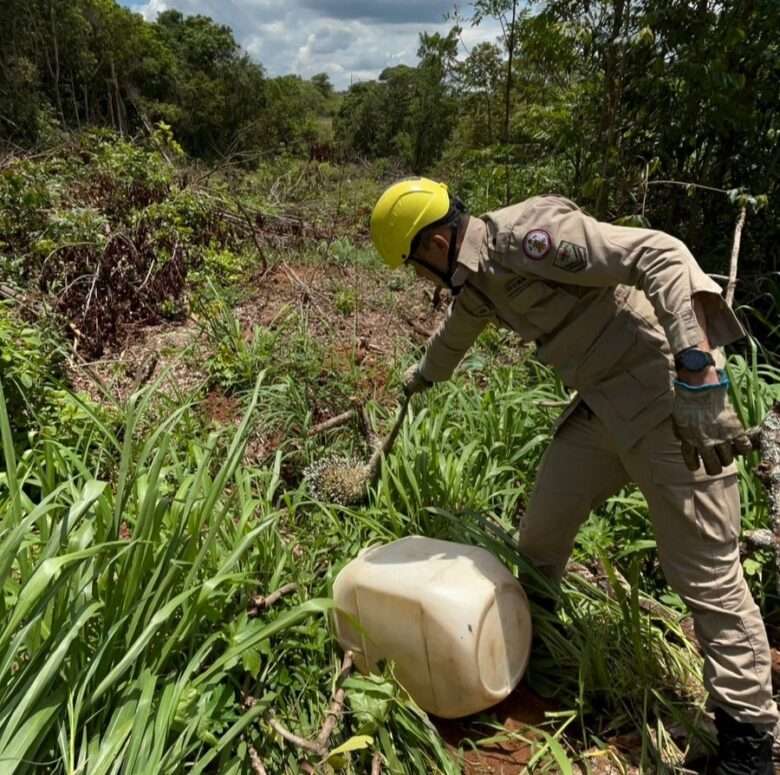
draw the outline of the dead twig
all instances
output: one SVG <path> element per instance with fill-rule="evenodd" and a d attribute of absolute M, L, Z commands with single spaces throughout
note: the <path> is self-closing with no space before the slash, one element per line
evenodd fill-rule
<path fill-rule="evenodd" d="M 311 437 L 328 430 L 345 425 L 357 416 L 357 412 L 354 408 L 335 416 L 313 426 L 308 432 L 308 436 Z"/>
<path fill-rule="evenodd" d="M 381 775 L 382 767 L 382 758 L 380 752 L 376 751 L 373 755 L 372 760 L 371 775 Z"/>
<path fill-rule="evenodd" d="M 268 719 L 268 723 L 275 732 L 285 740 L 304 750 L 317 755 L 323 760 L 328 756 L 328 742 L 334 730 L 342 715 L 345 695 L 345 690 L 339 686 L 333 693 L 331 702 L 319 734 L 315 741 L 310 740 L 297 735 L 289 731 L 277 720 L 272 715 Z M 353 656 L 351 651 L 347 651 L 344 656 L 341 668 L 335 680 L 336 685 L 351 672 L 353 664 Z M 317 772 L 309 762 L 302 761 L 298 764 L 304 772 Z"/>
<path fill-rule="evenodd" d="M 265 253 L 257 237 L 257 231 L 250 215 L 240 201 L 236 197 L 234 203 L 241 214 L 244 218 L 249 231 L 261 260 L 263 272 L 268 271 L 268 261 Z"/>
<path fill-rule="evenodd" d="M 289 742 L 298 747 L 319 755 L 323 754 L 317 743 L 306 739 L 292 733 L 273 717 L 269 717 L 268 722 L 272 729 L 284 739 Z"/>
<path fill-rule="evenodd" d="M 301 279 L 287 263 L 286 261 L 281 261 L 281 267 L 293 284 L 297 284 L 304 294 L 304 299 L 312 304 L 321 317 L 325 318 L 325 314 L 315 300 L 313 290 L 305 283 Z"/>
<path fill-rule="evenodd" d="M 297 583 L 288 583 L 267 596 L 258 595 L 253 597 L 251 606 L 248 612 L 249 616 L 257 616 L 260 612 L 269 608 L 285 595 L 289 594 L 297 589 Z"/>
<path fill-rule="evenodd" d="M 333 693 L 333 698 L 321 730 L 317 740 L 317 744 L 323 752 L 327 752 L 328 743 L 331 735 L 342 715 L 345 693 L 344 687 L 340 687 Z M 336 680 L 336 685 L 350 673 L 353 665 L 353 656 L 352 651 L 347 651 L 344 656 L 341 668 Z"/>
<path fill-rule="evenodd" d="M 404 317 L 404 320 L 416 333 L 425 338 L 428 339 L 433 335 L 433 333 L 419 324 L 411 318 Z"/>
<path fill-rule="evenodd" d="M 248 747 L 250 762 L 253 770 L 256 775 L 268 775 L 267 771 L 262 762 L 255 748 L 250 744 Z"/>

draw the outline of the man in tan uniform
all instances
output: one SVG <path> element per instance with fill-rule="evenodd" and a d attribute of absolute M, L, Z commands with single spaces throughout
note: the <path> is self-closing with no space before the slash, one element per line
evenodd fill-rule
<path fill-rule="evenodd" d="M 535 489 L 519 530 L 520 547 L 529 559 L 553 578 L 561 578 L 578 529 L 591 511 L 632 480 L 648 499 L 660 560 L 667 581 L 690 607 L 705 660 L 704 679 L 714 709 L 720 744 L 718 773 L 722 775 L 767 775 L 771 772 L 772 731 L 779 717 L 772 697 L 769 649 L 764 625 L 744 579 L 739 555 L 740 507 L 734 455 L 747 453 L 751 446 L 727 398 L 727 378 L 715 366 L 716 349 L 744 336 L 740 325 L 721 297 L 720 288 L 704 273 L 681 241 L 656 230 L 621 227 L 595 221 L 566 198 L 539 196 L 478 218 L 470 217 L 442 184 L 422 178 L 401 181 L 388 189 L 374 207 L 371 225 L 373 241 L 388 266 L 412 265 L 419 276 L 452 289 L 454 298 L 444 323 L 430 341 L 422 361 L 405 375 L 405 388 L 411 395 L 448 378 L 487 323 L 506 327 L 537 343 L 539 359 L 554 367 L 578 396 L 562 416 L 539 469 Z"/>

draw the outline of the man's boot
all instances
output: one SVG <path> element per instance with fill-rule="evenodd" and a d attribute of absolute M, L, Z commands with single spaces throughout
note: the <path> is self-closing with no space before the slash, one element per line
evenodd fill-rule
<path fill-rule="evenodd" d="M 717 707 L 715 713 L 715 724 L 718 732 L 719 748 L 718 764 L 715 771 L 716 775 L 774 775 L 772 760 L 772 748 L 773 738 L 771 734 L 750 724 L 739 722 Z"/>

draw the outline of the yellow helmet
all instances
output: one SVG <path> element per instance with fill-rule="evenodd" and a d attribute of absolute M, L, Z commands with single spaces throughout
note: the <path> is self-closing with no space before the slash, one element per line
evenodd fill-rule
<path fill-rule="evenodd" d="M 421 177 L 399 181 L 387 188 L 375 205 L 371 217 L 370 228 L 372 241 L 386 264 L 393 270 L 409 258 L 413 241 L 421 230 L 445 218 L 450 212 L 451 205 L 447 185 L 427 178 Z"/>

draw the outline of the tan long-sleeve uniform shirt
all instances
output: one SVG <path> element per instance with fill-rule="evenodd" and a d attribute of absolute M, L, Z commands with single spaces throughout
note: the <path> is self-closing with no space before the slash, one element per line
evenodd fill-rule
<path fill-rule="evenodd" d="M 682 242 L 663 232 L 604 224 L 588 216 L 571 201 L 558 196 L 539 196 L 470 221 L 458 256 L 459 276 L 466 278 L 439 331 L 433 336 L 421 365 L 422 376 L 433 382 L 447 379 L 487 323 L 506 327 L 538 345 L 538 358 L 557 369 L 566 385 L 574 389 L 601 419 L 621 447 L 629 448 L 645 433 L 672 413 L 673 354 L 705 339 L 691 307 L 693 294 L 704 293 L 708 332 L 712 346 L 725 345 L 743 336 L 742 328 L 721 297 L 719 287 L 701 269 Z"/>
<path fill-rule="evenodd" d="M 518 529 L 519 547 L 532 563 L 557 579 L 563 574 L 578 529 L 592 510 L 630 481 L 637 483 L 647 499 L 660 562 L 668 582 L 690 607 L 704 656 L 704 681 L 712 702 L 740 721 L 773 728 L 779 716 L 772 694 L 769 648 L 762 618 L 745 582 L 739 555 L 740 511 L 736 466 L 730 464 L 717 477 L 686 469 L 672 423 L 674 366 L 672 355 L 705 339 L 691 307 L 694 293 L 704 302 L 708 337 L 714 346 L 726 345 L 744 334 L 738 322 L 721 298 L 719 287 L 704 274 L 682 242 L 659 231 L 619 227 L 595 221 L 566 199 L 546 195 L 469 221 L 454 278 L 461 288 L 440 330 L 432 338 L 420 368 L 430 381 L 446 380 L 487 322 L 507 327 L 538 344 L 538 357 L 557 369 L 566 384 L 577 390 L 592 412 L 583 412 L 576 401 L 564 415 L 539 467 L 533 492 Z"/>

